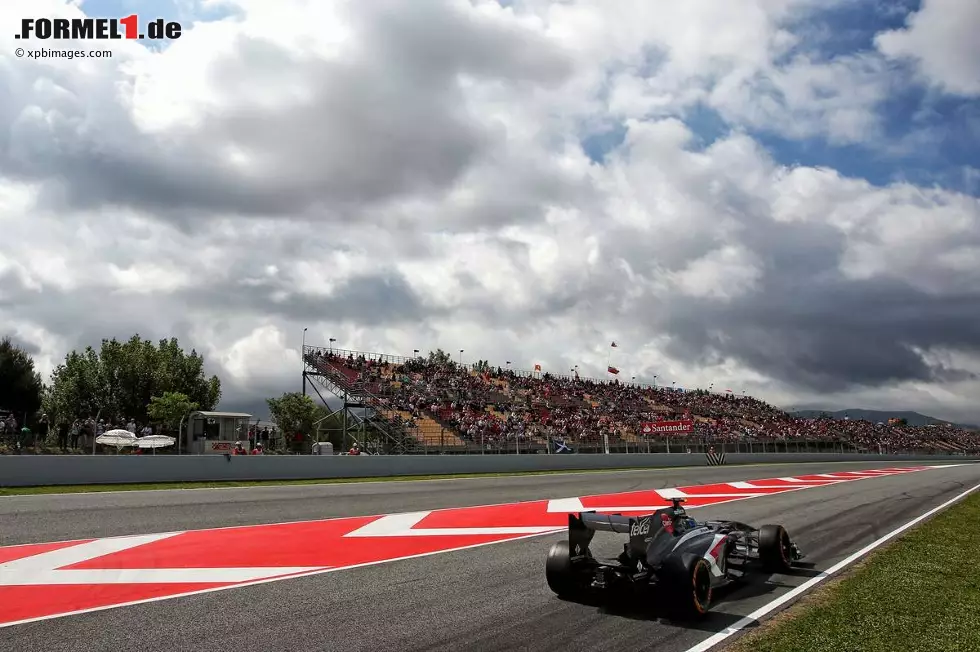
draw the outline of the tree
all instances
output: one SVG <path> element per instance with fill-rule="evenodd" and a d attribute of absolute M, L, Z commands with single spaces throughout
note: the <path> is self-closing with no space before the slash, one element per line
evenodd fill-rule
<path fill-rule="evenodd" d="M 72 351 L 52 374 L 51 388 L 47 395 L 51 411 L 70 419 L 94 416 L 99 412 L 111 419 L 132 419 L 145 424 L 149 417 L 147 411 L 153 397 L 161 397 L 168 392 L 182 393 L 202 410 L 213 410 L 221 396 L 220 382 L 217 376 L 205 377 L 203 357 L 193 350 L 188 354 L 181 349 L 176 338 L 160 340 L 156 347 L 150 340 L 141 340 L 138 334 L 126 341 L 103 340 L 99 352 L 89 346 L 82 352 Z"/>
<path fill-rule="evenodd" d="M 448 364 L 452 364 L 453 360 L 451 356 L 440 348 L 434 352 L 430 351 L 427 359 L 429 364 L 438 364 L 443 365 Z"/>
<path fill-rule="evenodd" d="M 340 433 L 343 429 L 343 420 L 336 415 L 330 417 L 330 412 L 327 407 L 316 403 L 311 397 L 298 392 L 283 393 L 279 398 L 266 399 L 271 417 L 280 430 L 288 446 L 293 446 L 295 434 L 311 435 L 318 430 L 329 435 L 328 437 L 321 437 L 321 441 L 331 440 L 335 447 L 343 445 L 343 438 Z"/>
<path fill-rule="evenodd" d="M 281 397 L 266 399 L 272 419 L 287 438 L 298 433 L 309 434 L 315 429 L 315 423 L 329 413 L 324 406 L 318 405 L 311 397 L 298 392 L 284 393 Z"/>
<path fill-rule="evenodd" d="M 36 371 L 32 357 L 14 345 L 9 337 L 5 337 L 0 343 L 0 408 L 7 409 L 14 413 L 19 422 L 26 414 L 29 419 L 34 417 L 42 405 L 42 394 L 43 386 L 40 374 Z"/>
<path fill-rule="evenodd" d="M 187 395 L 180 392 L 164 392 L 162 396 L 153 396 L 147 408 L 147 415 L 152 421 L 163 424 L 170 432 L 177 431 L 183 418 L 189 413 L 198 409 L 198 403 L 191 401 Z"/>

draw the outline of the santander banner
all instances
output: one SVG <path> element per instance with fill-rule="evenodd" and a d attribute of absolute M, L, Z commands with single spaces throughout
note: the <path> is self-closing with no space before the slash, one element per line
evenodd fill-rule
<path fill-rule="evenodd" d="M 694 432 L 694 421 L 690 419 L 668 421 L 646 422 L 642 423 L 640 429 L 641 433 L 645 435 L 656 434 L 686 434 Z"/>

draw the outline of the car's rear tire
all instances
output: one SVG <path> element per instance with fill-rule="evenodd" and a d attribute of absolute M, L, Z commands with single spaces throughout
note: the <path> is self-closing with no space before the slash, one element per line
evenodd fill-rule
<path fill-rule="evenodd" d="M 792 544 L 786 529 L 779 525 L 763 525 L 759 531 L 759 556 L 763 566 L 767 572 L 780 573 L 789 572 L 792 568 Z"/>
<path fill-rule="evenodd" d="M 679 559 L 668 564 L 664 578 L 667 592 L 662 596 L 671 616 L 679 620 L 697 620 L 706 616 L 712 605 L 713 592 L 711 570 L 709 563 L 705 558 L 696 558 L 685 565 Z"/>
<path fill-rule="evenodd" d="M 546 563 L 546 578 L 549 588 L 560 597 L 576 597 L 582 590 L 583 586 L 580 574 L 576 573 L 571 561 L 569 541 L 559 541 L 553 545 L 549 551 Z"/>

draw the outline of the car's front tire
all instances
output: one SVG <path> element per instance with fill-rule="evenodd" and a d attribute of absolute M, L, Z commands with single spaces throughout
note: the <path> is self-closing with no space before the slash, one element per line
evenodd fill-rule
<path fill-rule="evenodd" d="M 792 543 L 786 529 L 780 525 L 763 525 L 759 531 L 759 556 L 763 566 L 767 572 L 780 573 L 786 573 L 792 570 Z"/>

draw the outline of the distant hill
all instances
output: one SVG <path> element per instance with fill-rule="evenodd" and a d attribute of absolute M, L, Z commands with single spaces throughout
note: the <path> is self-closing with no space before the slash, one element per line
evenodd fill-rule
<path fill-rule="evenodd" d="M 914 426 L 934 425 L 952 423 L 912 411 L 884 411 L 860 409 L 849 409 L 836 411 L 810 410 L 800 410 L 789 413 L 794 416 L 802 418 L 815 418 L 824 416 L 836 419 L 842 419 L 846 417 L 855 420 L 864 420 L 874 422 L 886 422 L 890 418 L 901 418 L 906 420 L 909 425 Z M 965 424 L 953 424 L 962 428 L 976 430 L 980 429 L 977 425 Z"/>

